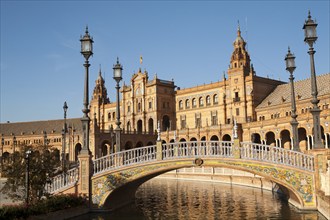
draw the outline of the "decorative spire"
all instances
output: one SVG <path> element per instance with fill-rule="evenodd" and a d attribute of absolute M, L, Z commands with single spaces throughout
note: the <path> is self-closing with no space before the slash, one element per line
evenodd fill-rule
<path fill-rule="evenodd" d="M 102 74 L 100 73 L 102 73 L 101 68 L 101 64 L 99 64 L 99 76 L 100 78 Z"/>
<path fill-rule="evenodd" d="M 237 35 L 239 37 L 241 37 L 241 32 L 240 28 L 239 19 L 238 22 Z"/>

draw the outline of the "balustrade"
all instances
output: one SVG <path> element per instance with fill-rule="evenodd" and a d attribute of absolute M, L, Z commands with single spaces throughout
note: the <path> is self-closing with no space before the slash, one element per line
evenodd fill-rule
<path fill-rule="evenodd" d="M 240 157 L 235 159 L 253 160 L 288 166 L 309 171 L 314 171 L 314 156 L 299 152 L 273 146 L 266 145 L 247 142 L 242 142 L 240 147 L 238 148 Z M 162 144 L 161 160 L 167 160 L 191 158 L 193 159 L 198 157 L 207 158 L 234 158 L 233 151 L 233 142 L 229 141 L 194 141 L 190 142 L 184 142 L 168 143 Z M 103 172 L 137 164 L 152 162 L 157 161 L 157 149 L 156 144 L 152 146 L 142 147 L 119 152 L 112 154 L 93 160 L 93 174 L 98 174 Z M 53 192 L 73 184 L 78 180 L 78 167 L 70 170 L 65 174 L 61 174 L 53 178 L 51 185 L 47 190 L 49 192 Z"/>
<path fill-rule="evenodd" d="M 312 155 L 308 155 L 303 153 L 278 147 L 247 142 L 243 142 L 241 149 L 241 159 L 248 159 L 262 161 L 269 162 L 277 164 L 281 164 L 301 169 L 310 171 L 314 171 L 314 158 Z"/>
<path fill-rule="evenodd" d="M 156 160 L 156 145 L 152 145 L 154 146 L 149 146 L 145 147 L 132 149 L 108 155 L 97 159 L 93 161 L 94 173 L 95 174 L 109 170 L 131 165 L 136 164 L 152 161 Z"/>
<path fill-rule="evenodd" d="M 66 172 L 53 177 L 48 185 L 45 186 L 46 190 L 46 192 L 51 193 L 55 192 L 60 189 L 74 185 L 78 180 L 79 171 L 79 167 L 74 167 L 76 168 L 71 169 Z"/>

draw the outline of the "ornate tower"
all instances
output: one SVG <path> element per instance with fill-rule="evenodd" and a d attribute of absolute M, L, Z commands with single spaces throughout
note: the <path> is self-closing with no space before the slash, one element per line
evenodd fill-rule
<path fill-rule="evenodd" d="M 226 82 L 226 101 L 227 105 L 226 114 L 227 116 L 226 123 L 231 124 L 236 120 L 239 123 L 245 123 L 247 120 L 248 105 L 252 105 L 249 103 L 247 103 L 247 93 L 249 93 L 247 84 L 249 84 L 248 81 L 251 81 L 254 75 L 254 71 L 250 63 L 250 57 L 246 49 L 246 43 L 241 35 L 240 27 L 238 24 L 237 36 L 233 44 L 234 49 L 231 56 L 230 63 L 228 71 L 228 79 Z"/>
<path fill-rule="evenodd" d="M 246 42 L 244 40 L 241 35 L 240 26 L 238 26 L 237 34 L 237 38 L 235 40 L 233 44 L 234 48 L 234 50 L 231 57 L 229 70 L 233 70 L 232 71 L 228 71 L 228 75 L 231 72 L 242 71 L 243 69 L 244 75 L 248 75 L 250 71 L 250 57 L 245 47 L 246 46 Z"/>
<path fill-rule="evenodd" d="M 106 104 L 110 103 L 110 101 L 107 94 L 107 90 L 105 86 L 105 82 L 101 74 L 101 70 L 100 68 L 98 77 L 95 83 L 96 83 L 94 88 L 92 97 L 90 105 L 91 113 L 91 117 L 96 124 L 94 126 L 96 125 L 102 130 L 104 126 L 104 116 L 105 118 L 104 108 Z"/>

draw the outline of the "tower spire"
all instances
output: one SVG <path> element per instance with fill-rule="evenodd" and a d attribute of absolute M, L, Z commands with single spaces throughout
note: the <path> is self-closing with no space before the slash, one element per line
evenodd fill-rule
<path fill-rule="evenodd" d="M 237 35 L 239 37 L 241 37 L 241 33 L 239 19 L 238 22 Z"/>

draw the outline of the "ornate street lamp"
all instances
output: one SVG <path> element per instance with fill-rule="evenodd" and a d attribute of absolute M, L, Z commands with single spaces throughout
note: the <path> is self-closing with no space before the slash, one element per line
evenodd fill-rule
<path fill-rule="evenodd" d="M 310 111 L 313 117 L 313 123 L 314 131 L 313 129 L 314 141 L 314 149 L 319 149 L 323 148 L 323 145 L 321 139 L 320 115 L 321 111 L 318 106 L 319 101 L 317 97 L 318 94 L 317 87 L 315 69 L 314 60 L 314 56 L 315 52 L 313 46 L 313 45 L 317 39 L 316 30 L 317 23 L 316 23 L 311 19 L 310 10 L 308 13 L 308 20 L 306 20 L 304 25 L 303 28 L 305 32 L 305 37 L 304 41 L 309 44 L 309 49 L 308 54 L 310 55 L 311 75 L 311 92 L 312 98 L 311 103 L 313 104 L 313 108 Z"/>
<path fill-rule="evenodd" d="M 81 120 L 82 121 L 83 131 L 83 146 L 81 152 L 82 153 L 89 153 L 89 129 L 90 119 L 88 115 L 89 111 L 90 111 L 88 107 L 89 103 L 89 87 L 88 89 L 89 83 L 89 69 L 88 69 L 90 65 L 88 60 L 91 55 L 93 55 L 93 40 L 90 36 L 88 31 L 88 27 L 86 27 L 85 35 L 80 39 L 81 43 L 81 53 L 85 58 L 85 62 L 83 65 L 85 68 L 85 74 L 84 95 L 84 100 L 83 102 L 84 108 L 82 111 L 84 114 Z"/>
<path fill-rule="evenodd" d="M 16 159 L 15 158 L 15 154 L 17 142 L 16 137 L 15 135 L 13 138 L 13 161 L 14 163 Z"/>
<path fill-rule="evenodd" d="M 29 202 L 29 167 L 30 159 L 30 155 L 32 152 L 33 151 L 30 150 L 26 151 L 25 160 L 26 158 L 26 171 L 25 176 L 26 174 L 25 183 L 26 191 L 25 198 L 26 206 L 28 206 Z"/>
<path fill-rule="evenodd" d="M 122 70 L 123 70 L 122 66 L 119 62 L 118 56 L 117 58 L 117 62 L 113 67 L 113 78 L 116 82 L 117 96 L 116 116 L 116 123 L 117 127 L 115 128 L 116 138 L 116 153 L 120 151 L 121 147 L 120 146 L 121 139 L 120 138 L 120 134 L 121 130 L 120 125 L 121 124 L 120 119 L 120 113 L 119 94 L 119 90 L 120 88 L 119 83 L 122 79 Z"/>
<path fill-rule="evenodd" d="M 112 124 L 110 125 L 110 129 L 111 143 L 110 154 L 113 154 L 114 152 L 114 130 Z"/>
<path fill-rule="evenodd" d="M 4 136 L 2 133 L 1 138 L 1 172 L 3 172 L 3 156 L 4 142 L 4 137 L 2 136 Z"/>
<path fill-rule="evenodd" d="M 66 101 L 65 101 L 63 106 L 64 114 L 64 123 L 62 131 L 62 171 L 64 171 L 65 173 L 66 167 L 66 137 L 67 129 L 66 120 L 66 116 L 68 107 Z"/>
<path fill-rule="evenodd" d="M 291 117 L 292 119 L 290 123 L 292 127 L 293 143 L 293 150 L 298 151 L 300 151 L 299 145 L 298 132 L 298 124 L 296 110 L 295 92 L 294 89 L 294 80 L 293 73 L 296 67 L 295 64 L 295 58 L 294 54 L 291 53 L 290 48 L 288 48 L 288 53 L 285 58 L 286 64 L 286 69 L 289 73 L 290 71 L 290 78 L 289 76 L 291 88 Z"/>

